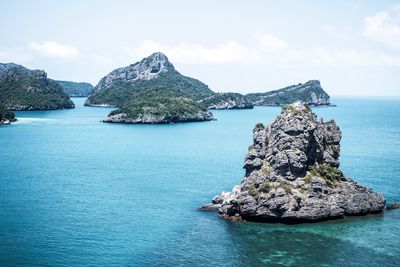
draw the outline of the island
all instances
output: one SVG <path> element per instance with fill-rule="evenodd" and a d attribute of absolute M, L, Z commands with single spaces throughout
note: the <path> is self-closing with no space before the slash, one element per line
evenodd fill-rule
<path fill-rule="evenodd" d="M 89 83 L 85 82 L 80 82 L 64 81 L 56 80 L 57 83 L 61 85 L 64 90 L 64 92 L 68 94 L 70 98 L 71 97 L 88 97 L 91 93 L 93 89 L 93 85 Z"/>
<path fill-rule="evenodd" d="M 74 108 L 74 104 L 58 83 L 48 78 L 46 72 L 42 70 L 31 70 L 19 65 L 12 63 L 8 63 L 4 64 L 0 63 L 0 103 L 10 110 L 44 110 L 67 109 Z"/>
<path fill-rule="evenodd" d="M 331 105 L 330 100 L 330 96 L 322 89 L 320 81 L 316 80 L 311 80 L 303 84 L 301 83 L 296 85 L 292 85 L 284 88 L 263 93 L 250 93 L 245 96 L 251 101 L 253 105 L 258 106 L 280 106 L 290 104 L 296 101 L 302 101 L 306 103 L 311 106 L 327 106 Z"/>
<path fill-rule="evenodd" d="M 202 109 L 219 109 L 252 108 L 253 106 L 245 97 L 239 94 L 231 93 L 217 93 L 213 91 L 204 83 L 196 79 L 182 75 L 175 69 L 173 65 L 163 53 L 157 52 L 140 61 L 126 67 L 122 67 L 114 70 L 100 80 L 100 81 L 94 88 L 92 93 L 85 102 L 85 106 L 110 107 L 117 107 L 121 108 L 128 103 L 136 103 L 138 97 L 146 97 L 150 94 L 140 94 L 140 92 L 152 90 L 165 91 L 177 97 L 182 97 L 186 99 L 196 101 Z M 141 100 L 147 101 L 145 98 Z M 169 118 L 169 116 L 164 117 Z"/>
<path fill-rule="evenodd" d="M 16 121 L 15 114 L 11 111 L 8 110 L 5 106 L 0 104 L 0 125 L 5 124 L 10 124 L 12 122 Z"/>
<path fill-rule="evenodd" d="M 345 176 L 339 168 L 339 163 L 341 132 L 339 128 L 333 120 L 325 122 L 314 114 L 309 106 L 303 102 L 296 102 L 284 107 L 282 111 L 272 123 L 266 127 L 262 124 L 257 124 L 253 131 L 253 143 L 249 148 L 244 165 L 246 172 L 241 184 L 234 187 L 232 192 L 223 192 L 212 199 L 212 203 L 201 208 L 203 210 L 218 210 L 221 217 L 234 221 L 244 220 L 248 221 L 294 223 L 314 222 L 351 216 L 382 212 L 385 206 L 385 201 L 381 195 Z"/>
<path fill-rule="evenodd" d="M 213 119 L 213 115 L 203 107 L 196 102 L 183 96 L 179 96 L 164 90 L 159 89 L 157 90 L 147 90 L 140 93 L 135 97 L 120 108 L 111 112 L 109 116 L 103 121 L 110 123 L 150 124 L 159 124 L 185 122 L 209 121 Z"/>
<path fill-rule="evenodd" d="M 114 70 L 110 73 L 101 79 L 99 83 L 95 86 L 92 93 L 84 104 L 87 106 L 113 106 L 117 107 L 122 106 L 126 102 L 137 96 L 139 92 L 151 89 L 155 89 L 167 91 L 196 101 L 205 98 L 215 93 L 206 85 L 198 80 L 180 74 L 169 61 L 167 57 L 161 53 L 155 53 L 134 64 Z"/>
<path fill-rule="evenodd" d="M 304 101 L 310 105 L 330 105 L 329 96 L 321 87 L 320 82 L 315 80 L 269 92 L 244 95 L 237 93 L 219 93 L 215 92 L 202 82 L 196 79 L 185 76 L 178 72 L 173 65 L 163 53 L 156 52 L 138 62 L 125 67 L 115 69 L 101 79 L 85 102 L 85 106 L 104 107 L 114 107 L 119 108 L 107 117 L 103 122 L 128 123 L 143 123 L 149 119 L 149 123 L 157 123 L 180 122 L 180 118 L 184 118 L 181 122 L 211 120 L 210 112 L 206 113 L 192 112 L 181 117 L 177 112 L 173 116 L 169 113 L 161 114 L 170 111 L 160 104 L 162 99 L 168 102 L 175 102 L 184 109 L 189 105 L 203 110 L 226 109 L 251 109 L 255 106 L 266 105 L 283 105 L 298 100 Z M 161 94 L 160 97 L 154 98 L 151 91 L 156 91 Z M 158 101 L 152 105 L 148 104 L 152 101 Z M 152 106 L 151 111 L 145 108 Z M 144 108 L 139 112 L 139 106 Z M 194 106 L 192 100 L 198 104 Z"/>

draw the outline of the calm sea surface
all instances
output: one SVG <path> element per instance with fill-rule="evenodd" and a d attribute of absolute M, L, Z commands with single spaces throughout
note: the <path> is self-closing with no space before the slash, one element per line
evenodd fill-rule
<path fill-rule="evenodd" d="M 213 196 L 238 184 L 244 175 L 242 167 L 245 154 L 252 139 L 252 128 L 258 122 L 269 123 L 279 112 L 281 108 L 261 107 L 253 110 L 213 111 L 219 121 L 170 125 L 121 125 L 99 123 L 111 109 L 83 107 L 84 98 L 75 98 L 76 110 L 33 112 L 17 112 L 18 123 L 0 128 L 0 266 L 250 266 L 270 265 L 317 266 L 400 266 L 400 209 L 382 214 L 314 224 L 293 225 L 246 223 L 231 223 L 218 218 L 216 213 L 195 211 L 197 207 L 209 202 Z M 338 107 L 314 109 L 316 113 L 326 119 L 334 118 L 343 131 L 341 167 L 345 174 L 383 194 L 388 201 L 400 200 L 400 99 L 333 99 Z"/>

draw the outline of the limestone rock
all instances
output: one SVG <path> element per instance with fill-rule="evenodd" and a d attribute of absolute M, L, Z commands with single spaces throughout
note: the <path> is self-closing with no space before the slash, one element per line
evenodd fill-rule
<path fill-rule="evenodd" d="M 339 169 L 339 163 L 341 131 L 334 121 L 325 122 L 317 117 L 311 110 L 309 106 L 302 102 L 297 102 L 283 108 L 282 112 L 277 117 L 267 128 L 258 123 L 253 132 L 253 144 L 246 155 L 244 167 L 246 171 L 243 181 L 231 193 L 224 192 L 215 199 L 212 204 L 218 204 L 218 210 L 221 216 L 235 221 L 239 219 L 258 221 L 291 223 L 312 222 L 349 216 L 380 212 L 384 209 L 385 201 L 382 196 L 344 176 Z"/>

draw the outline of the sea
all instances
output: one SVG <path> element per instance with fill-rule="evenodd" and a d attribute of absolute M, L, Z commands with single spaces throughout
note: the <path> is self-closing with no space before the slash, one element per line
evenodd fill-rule
<path fill-rule="evenodd" d="M 0 127 L 0 266 L 319 266 L 400 266 L 400 210 L 386 211 L 382 214 L 347 218 L 327 222 L 293 225 L 245 222 L 233 223 L 219 218 L 217 213 L 196 210 L 201 206 L 210 202 L 212 197 L 240 183 L 244 175 L 243 164 L 245 155 L 252 142 L 252 130 L 256 123 L 269 124 L 280 111 L 280 107 L 257 107 L 251 110 L 225 110 L 213 111 L 216 121 L 164 125 L 138 125 L 108 124 L 100 122 L 113 109 L 82 106 L 86 98 L 73 98 L 77 108 L 71 110 L 16 112 L 18 122 Z M 313 107 L 314 112 L 325 120 L 335 119 L 342 131 L 340 167 L 346 176 L 381 193 L 388 202 L 400 201 L 400 98 L 337 97 L 332 100 L 336 107 Z"/>

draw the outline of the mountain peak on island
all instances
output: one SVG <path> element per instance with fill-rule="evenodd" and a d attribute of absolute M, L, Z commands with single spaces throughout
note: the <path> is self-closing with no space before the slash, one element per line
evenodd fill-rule
<path fill-rule="evenodd" d="M 141 61 L 137 63 L 133 64 L 133 66 L 137 66 L 138 67 L 143 71 L 151 74 L 154 76 L 148 75 L 147 75 L 150 79 L 154 77 L 156 75 L 162 72 L 166 72 L 171 70 L 175 70 L 173 65 L 171 64 L 166 55 L 160 52 L 155 52 Z"/>
<path fill-rule="evenodd" d="M 140 61 L 125 67 L 123 67 L 116 69 L 111 72 L 101 80 L 97 86 L 96 90 L 101 90 L 108 87 L 116 81 L 127 82 L 131 83 L 140 80 L 149 80 L 153 79 L 157 77 L 162 73 L 173 71 L 175 71 L 174 66 L 170 63 L 168 59 L 162 52 L 156 52 L 145 58 Z"/>

